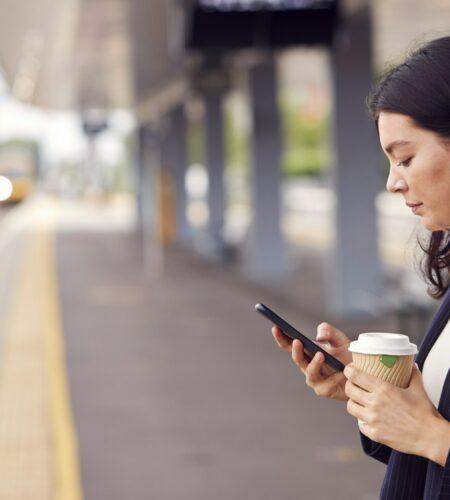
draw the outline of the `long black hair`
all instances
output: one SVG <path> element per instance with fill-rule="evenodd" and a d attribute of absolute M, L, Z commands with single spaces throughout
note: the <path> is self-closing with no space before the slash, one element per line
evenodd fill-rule
<path fill-rule="evenodd" d="M 404 62 L 390 69 L 383 77 L 369 96 L 367 104 L 378 131 L 378 119 L 381 111 L 395 112 L 409 116 L 419 126 L 434 132 L 444 140 L 450 140 L 450 37 L 443 37 L 430 41 L 410 54 Z M 425 244 L 419 241 L 418 243 L 424 254 L 420 267 L 424 278 L 428 285 L 428 294 L 436 299 L 442 297 L 450 285 L 450 231 L 433 231 Z"/>

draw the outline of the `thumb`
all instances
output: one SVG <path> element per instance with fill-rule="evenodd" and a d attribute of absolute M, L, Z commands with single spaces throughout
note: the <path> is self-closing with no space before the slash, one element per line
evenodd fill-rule
<path fill-rule="evenodd" d="M 316 340 L 320 342 L 327 342 L 333 347 L 340 347 L 349 344 L 350 340 L 345 333 L 329 324 L 324 322 L 318 325 L 317 329 L 317 333 Z"/>

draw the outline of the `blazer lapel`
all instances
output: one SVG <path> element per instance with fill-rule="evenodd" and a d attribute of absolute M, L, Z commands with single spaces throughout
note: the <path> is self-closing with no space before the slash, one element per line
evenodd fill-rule
<path fill-rule="evenodd" d="M 424 362 L 427 356 L 444 327 L 450 318 L 450 286 L 443 298 L 443 301 L 433 318 L 426 334 L 420 346 L 419 352 L 416 359 L 416 363 L 418 364 L 420 370 L 422 370 Z"/>

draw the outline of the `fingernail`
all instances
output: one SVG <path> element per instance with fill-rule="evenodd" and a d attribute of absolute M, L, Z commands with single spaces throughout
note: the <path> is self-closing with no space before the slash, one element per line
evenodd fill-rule
<path fill-rule="evenodd" d="M 320 326 L 318 331 L 317 334 L 317 339 L 323 339 L 328 338 L 329 334 L 329 331 L 327 327 L 325 326 Z"/>
<path fill-rule="evenodd" d="M 321 361 L 322 359 L 322 354 L 319 352 L 317 352 L 315 356 L 315 360 L 317 361 Z"/>

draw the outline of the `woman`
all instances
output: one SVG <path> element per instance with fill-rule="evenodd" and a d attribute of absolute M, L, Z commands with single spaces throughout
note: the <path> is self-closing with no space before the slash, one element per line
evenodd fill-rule
<path fill-rule="evenodd" d="M 450 37 L 444 37 L 430 42 L 415 52 L 401 64 L 390 71 L 378 85 L 369 99 L 369 108 L 377 130 L 381 146 L 391 164 L 386 190 L 400 195 L 420 219 L 423 226 L 430 231 L 430 239 L 426 246 L 420 246 L 424 252 L 423 271 L 429 286 L 428 293 L 435 298 L 444 298 L 420 347 L 409 388 L 402 389 L 359 371 L 352 364 L 348 347 L 350 340 L 345 334 L 327 323 L 318 325 L 317 340 L 323 343 L 325 349 L 347 365 L 343 373 L 333 373 L 324 362 L 323 356 L 319 352 L 311 361 L 305 354 L 300 340 L 292 342 L 275 326 L 272 331 L 279 346 L 290 353 L 294 361 L 306 377 L 306 384 L 320 396 L 347 402 L 347 413 L 362 421 L 360 428 L 363 449 L 370 456 L 388 465 L 381 491 L 381 499 L 398 500 L 428 499 L 433 500 L 450 498 L 450 275 Z"/>

